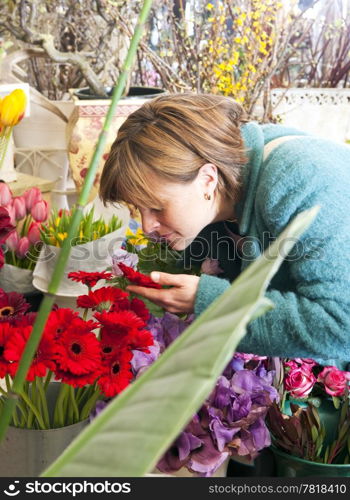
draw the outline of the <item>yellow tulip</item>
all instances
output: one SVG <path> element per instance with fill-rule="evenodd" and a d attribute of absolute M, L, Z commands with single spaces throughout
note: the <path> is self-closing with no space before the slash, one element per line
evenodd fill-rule
<path fill-rule="evenodd" d="M 16 125 L 23 118 L 25 110 L 26 104 L 26 95 L 22 89 L 16 89 L 10 94 L 5 97 L 0 104 L 0 121 L 3 126 L 7 126 L 11 127 Z"/>

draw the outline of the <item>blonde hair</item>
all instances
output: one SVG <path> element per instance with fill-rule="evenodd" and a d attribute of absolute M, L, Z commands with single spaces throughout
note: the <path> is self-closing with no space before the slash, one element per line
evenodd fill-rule
<path fill-rule="evenodd" d="M 243 108 L 231 98 L 215 95 L 186 93 L 160 96 L 151 100 L 130 115 L 120 128 L 102 172 L 100 187 L 100 197 L 105 202 L 123 202 L 138 206 L 159 208 L 160 202 L 153 193 L 152 173 L 168 182 L 185 183 L 194 181 L 201 166 L 206 163 L 213 163 L 218 168 L 218 191 L 223 195 L 234 197 L 239 191 L 241 179 L 241 168 L 247 161 L 239 126 L 247 121 Z"/>

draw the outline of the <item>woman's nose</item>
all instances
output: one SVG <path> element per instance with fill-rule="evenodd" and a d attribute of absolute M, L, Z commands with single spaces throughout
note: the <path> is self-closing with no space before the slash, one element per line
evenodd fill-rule
<path fill-rule="evenodd" d="M 142 223 L 142 227 L 143 231 L 145 234 L 149 234 L 156 231 L 160 227 L 160 223 L 158 222 L 156 217 L 152 214 L 148 213 L 149 214 L 142 213 L 144 214 L 141 214 Z"/>

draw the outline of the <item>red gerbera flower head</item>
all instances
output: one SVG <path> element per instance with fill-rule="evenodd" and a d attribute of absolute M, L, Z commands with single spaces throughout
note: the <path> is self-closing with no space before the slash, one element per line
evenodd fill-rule
<path fill-rule="evenodd" d="M 6 375 L 11 373 L 10 362 L 5 358 L 4 353 L 7 347 L 8 342 L 14 329 L 11 324 L 7 322 L 2 322 L 4 323 L 0 323 L 0 378 L 2 378 Z"/>
<path fill-rule="evenodd" d="M 146 330 L 139 330 L 133 329 L 128 335 L 126 341 L 129 348 L 133 350 L 137 350 L 141 351 L 145 353 L 150 353 L 148 347 L 154 345 L 154 340 L 153 336 L 150 331 Z"/>
<path fill-rule="evenodd" d="M 109 312 L 104 311 L 101 313 L 96 312 L 94 316 L 104 328 L 103 327 L 102 335 L 107 334 L 115 334 L 123 336 L 128 334 L 132 329 L 139 329 L 144 327 L 145 325 L 144 321 L 140 318 L 133 312 L 129 311 Z"/>
<path fill-rule="evenodd" d="M 71 326 L 62 333 L 57 344 L 55 359 L 59 369 L 74 375 L 86 375 L 92 373 L 96 373 L 100 369 L 101 363 L 101 358 L 100 343 L 95 334 L 88 330 L 89 326 L 81 323 L 88 323 L 81 320 L 81 322 L 75 320 Z"/>
<path fill-rule="evenodd" d="M 83 295 L 78 297 L 77 302 L 77 306 L 83 308 L 90 308 L 97 311 L 101 312 L 105 310 L 109 311 L 114 304 L 128 297 L 128 293 L 123 291 L 119 288 L 109 287 L 103 287 L 93 291 L 89 291 L 88 295 Z"/>
<path fill-rule="evenodd" d="M 133 378 L 130 362 L 133 354 L 126 350 L 120 352 L 115 356 L 109 358 L 107 362 L 103 364 L 103 369 L 102 374 L 98 381 L 99 387 L 106 397 L 113 397 L 118 394 L 128 386 Z"/>
<path fill-rule="evenodd" d="M 140 286 L 151 288 L 161 289 L 163 287 L 162 286 L 156 283 L 148 276 L 138 272 L 120 262 L 118 262 L 118 266 L 119 268 L 123 273 L 126 278 L 133 283 Z"/>
<path fill-rule="evenodd" d="M 57 308 L 59 309 L 52 310 L 49 315 L 48 319 L 45 326 L 45 332 L 52 333 L 56 337 L 60 336 L 67 328 L 69 328 L 74 320 L 79 317 L 79 313 L 67 308 Z"/>
<path fill-rule="evenodd" d="M 30 312 L 26 314 L 24 314 L 19 316 L 13 320 L 12 324 L 17 327 L 31 326 L 34 325 L 34 324 L 37 314 L 36 312 Z"/>
<path fill-rule="evenodd" d="M 102 280 L 109 280 L 114 277 L 112 274 L 104 271 L 102 272 L 89 272 L 79 271 L 77 272 L 69 272 L 68 276 L 71 280 L 82 283 L 90 288 L 94 287 L 98 281 Z"/>
<path fill-rule="evenodd" d="M 0 289 L 0 322 L 11 322 L 15 319 L 22 315 L 27 311 L 30 306 L 21 294 L 15 292 L 11 292 L 7 293 Z"/>
<path fill-rule="evenodd" d="M 56 366 L 54 361 L 56 350 L 56 346 L 52 335 L 47 334 L 44 333 L 37 348 L 35 355 L 26 377 L 27 381 L 32 382 L 35 377 L 44 377 L 46 374 L 48 369 L 54 370 Z M 12 332 L 4 351 L 4 356 L 8 361 L 12 361 L 10 368 L 10 373 L 12 377 L 15 375 L 22 355 L 32 331 L 32 326 L 22 326 L 19 328 L 14 326 Z"/>
<path fill-rule="evenodd" d="M 115 312 L 125 310 L 131 310 L 146 323 L 147 323 L 150 317 L 150 313 L 143 301 L 138 298 L 134 298 L 130 301 L 126 299 L 119 301 L 112 306 L 110 310 L 111 312 Z"/>

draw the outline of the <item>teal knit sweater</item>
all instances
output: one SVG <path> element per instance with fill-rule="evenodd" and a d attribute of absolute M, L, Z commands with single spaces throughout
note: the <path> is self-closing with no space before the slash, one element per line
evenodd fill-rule
<path fill-rule="evenodd" d="M 266 294 L 275 305 L 274 309 L 249 324 L 246 335 L 238 346 L 237 351 L 272 356 L 313 358 L 324 364 L 334 364 L 343 369 L 350 358 L 350 148 L 314 136 L 304 135 L 278 145 L 263 162 L 263 145 L 278 137 L 288 135 L 303 135 L 300 131 L 275 125 L 260 126 L 252 122 L 242 126 L 242 134 L 247 150 L 249 160 L 243 172 L 244 199 L 235 207 L 239 224 L 239 234 L 248 238 L 248 244 L 244 244 L 244 255 L 241 266 L 242 271 L 267 247 L 272 238 L 277 237 L 293 218 L 300 212 L 315 205 L 321 206 L 318 216 L 293 249 L 272 281 Z M 195 305 L 195 314 L 199 314 L 231 284 L 228 280 L 207 275 L 201 275 Z"/>

